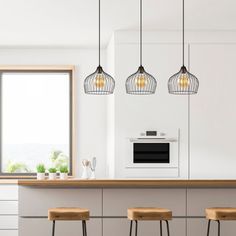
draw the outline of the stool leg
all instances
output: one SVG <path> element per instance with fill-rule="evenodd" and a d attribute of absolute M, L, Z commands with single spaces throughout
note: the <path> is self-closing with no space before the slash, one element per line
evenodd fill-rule
<path fill-rule="evenodd" d="M 55 220 L 53 220 L 52 231 L 52 236 L 56 235 L 55 234 Z"/>
<path fill-rule="evenodd" d="M 166 220 L 167 234 L 167 236 L 170 236 L 169 228 L 169 224 L 168 220 Z"/>
<path fill-rule="evenodd" d="M 207 234 L 207 236 L 209 236 L 210 230 L 210 226 L 211 220 L 208 220 Z"/>
<path fill-rule="evenodd" d="M 218 219 L 217 223 L 218 221 L 218 236 L 220 236 L 220 221 Z"/>
<path fill-rule="evenodd" d="M 130 224 L 130 232 L 129 236 L 132 236 L 132 227 L 133 221 L 131 219 Z"/>
<path fill-rule="evenodd" d="M 160 220 L 160 236 L 162 236 L 162 220 Z"/>
<path fill-rule="evenodd" d="M 84 225 L 84 221 L 82 221 L 82 232 L 83 236 L 85 236 Z"/>
<path fill-rule="evenodd" d="M 86 222 L 84 219 L 82 222 L 82 226 L 83 236 L 87 236 Z"/>
<path fill-rule="evenodd" d="M 136 219 L 135 221 L 136 225 L 135 230 L 135 236 L 137 236 L 138 227 L 138 223 Z"/>

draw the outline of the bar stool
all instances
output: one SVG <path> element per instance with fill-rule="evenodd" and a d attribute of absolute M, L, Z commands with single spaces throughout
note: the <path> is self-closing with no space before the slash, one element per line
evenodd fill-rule
<path fill-rule="evenodd" d="M 83 236 L 87 236 L 86 221 L 89 220 L 89 211 L 88 209 L 80 208 L 52 208 L 48 210 L 48 220 L 53 221 L 52 230 L 52 236 L 56 235 L 55 234 L 55 221 L 59 220 L 62 221 L 82 221 L 82 228 Z"/>
<path fill-rule="evenodd" d="M 135 221 L 135 236 L 137 236 L 138 225 L 138 221 L 160 221 L 160 236 L 162 236 L 162 221 L 166 221 L 167 233 L 168 236 L 170 235 L 169 230 L 169 225 L 168 220 L 171 220 L 172 218 L 172 211 L 171 211 L 168 209 L 163 208 L 145 207 L 138 207 L 136 208 L 128 208 L 128 218 L 130 221 L 130 236 L 132 236 L 132 229 L 133 221 Z"/>
<path fill-rule="evenodd" d="M 210 230 L 210 226 L 211 220 L 216 221 L 218 224 L 218 236 L 220 236 L 220 220 L 224 221 L 227 220 L 236 220 L 236 208 L 226 207 L 227 208 L 219 207 L 216 207 L 212 208 L 207 208 L 205 209 L 206 217 L 208 220 L 207 236 L 209 236 Z"/>

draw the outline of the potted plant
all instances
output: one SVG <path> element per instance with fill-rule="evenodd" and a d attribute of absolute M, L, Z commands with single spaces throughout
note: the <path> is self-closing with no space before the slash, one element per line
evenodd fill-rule
<path fill-rule="evenodd" d="M 37 179 L 40 180 L 44 180 L 45 178 L 45 173 L 46 169 L 44 164 L 39 164 L 36 166 L 37 172 Z"/>
<path fill-rule="evenodd" d="M 56 175 L 57 169 L 53 167 L 52 167 L 48 169 L 49 175 L 49 180 L 55 180 L 56 179 Z"/>
<path fill-rule="evenodd" d="M 64 165 L 65 166 L 61 166 L 60 169 L 60 179 L 67 179 L 68 177 L 68 167 Z"/>

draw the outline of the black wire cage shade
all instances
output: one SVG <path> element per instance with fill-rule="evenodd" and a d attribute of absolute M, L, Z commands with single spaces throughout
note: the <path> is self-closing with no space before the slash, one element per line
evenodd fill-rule
<path fill-rule="evenodd" d="M 103 71 L 102 67 L 100 66 L 98 66 L 95 72 L 85 78 L 84 85 L 85 93 L 89 94 L 100 95 L 108 95 L 113 93 L 115 87 L 115 83 L 114 79 L 110 75 Z"/>
<path fill-rule="evenodd" d="M 199 85 L 199 81 L 197 77 L 189 72 L 185 66 L 184 63 L 184 53 L 185 55 L 184 48 L 184 39 L 185 34 L 184 29 L 184 0 L 182 2 L 182 41 L 182 53 L 183 65 L 178 73 L 175 74 L 169 78 L 168 83 L 168 90 L 170 94 L 183 95 L 189 95 L 196 94 L 198 91 Z"/>
<path fill-rule="evenodd" d="M 156 90 L 157 85 L 157 81 L 156 80 L 151 74 L 147 73 L 142 65 L 142 0 L 140 0 L 140 65 L 138 69 L 135 73 L 131 75 L 127 78 L 125 86 L 126 86 L 126 91 L 128 94 L 137 95 L 147 95 L 154 94 Z"/>
<path fill-rule="evenodd" d="M 196 76 L 187 71 L 186 67 L 184 66 L 182 66 L 179 72 L 170 77 L 168 81 L 168 89 L 169 93 L 178 95 L 190 95 L 195 94 L 198 92 L 199 82 Z"/>
<path fill-rule="evenodd" d="M 155 93 L 156 88 L 157 84 L 156 80 L 152 75 L 148 73 L 144 70 L 143 66 L 140 66 L 137 72 L 129 76 L 126 81 L 126 92 L 129 94 L 143 94 L 143 95 L 147 94 L 151 94 Z"/>
<path fill-rule="evenodd" d="M 98 29 L 98 51 L 99 51 L 98 55 L 98 59 L 99 65 L 97 68 L 95 72 L 86 77 L 86 78 L 84 81 L 84 90 L 86 94 L 97 95 L 108 95 L 113 93 L 114 91 L 115 85 L 115 81 L 112 77 L 112 76 L 105 72 L 104 71 L 100 64 L 100 38 L 100 33 L 101 29 L 100 25 L 100 0 L 98 0 L 99 4 L 99 17 L 98 21 L 99 25 Z"/>

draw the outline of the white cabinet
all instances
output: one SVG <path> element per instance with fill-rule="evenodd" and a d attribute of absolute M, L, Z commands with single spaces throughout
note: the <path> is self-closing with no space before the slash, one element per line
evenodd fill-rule
<path fill-rule="evenodd" d="M 224 189 L 220 188 L 218 189 L 188 189 L 187 192 L 187 215 L 189 216 L 193 216 L 197 217 L 201 216 L 204 217 L 205 215 L 205 208 L 214 207 L 236 207 L 236 189 Z"/>
<path fill-rule="evenodd" d="M 20 186 L 19 191 L 20 200 L 19 207 L 19 216 L 29 216 L 38 217 L 47 216 L 48 208 L 61 207 L 79 207 L 86 208 L 90 209 L 90 216 L 102 216 L 102 204 L 101 206 L 102 199 L 102 189 L 90 189 L 68 188 L 36 188 L 26 187 Z"/>
<path fill-rule="evenodd" d="M 206 235 L 207 229 L 207 220 L 203 217 L 205 217 L 205 208 L 212 207 L 236 207 L 236 189 L 228 189 L 222 188 L 220 189 L 187 189 L 187 215 L 192 218 L 187 220 L 187 236 L 193 236 Z M 236 221 L 221 221 L 221 235 L 230 236 L 235 234 L 236 225 Z M 217 223 L 212 221 L 211 226 L 211 235 L 217 235 Z"/>
<path fill-rule="evenodd" d="M 126 219 L 104 219 L 103 222 L 103 236 L 114 236 L 129 235 L 129 230 L 130 224 L 129 226 L 130 221 Z M 139 221 L 138 226 L 138 236 L 146 235 L 151 236 L 156 236 L 160 234 L 160 225 L 159 221 Z M 179 236 L 184 236 L 185 234 L 186 225 L 185 223 L 185 219 L 174 219 L 170 221 L 169 220 L 170 234 L 170 235 Z M 163 236 L 167 235 L 165 222 L 163 222 Z M 133 236 L 135 235 L 134 232 L 135 232 L 134 228 L 135 224 L 133 226 Z"/>
<path fill-rule="evenodd" d="M 0 215 L 0 229 L 5 229 L 3 230 L 10 229 L 8 230 L 16 229 L 14 230 L 18 229 L 18 218 L 17 214 L 16 216 L 12 215 L 14 216 L 8 215 Z"/>
<path fill-rule="evenodd" d="M 18 230 L 0 230 L 0 235 L 3 236 L 18 236 Z"/>
<path fill-rule="evenodd" d="M 47 220 L 47 214 L 49 208 L 60 207 L 77 207 L 88 208 L 90 211 L 90 217 L 101 217 L 97 219 L 91 218 L 88 222 L 88 235 L 102 236 L 102 189 L 68 188 L 42 188 L 28 187 L 20 186 L 19 191 L 19 236 L 33 236 L 51 235 L 51 230 L 52 222 Z M 82 235 L 81 221 L 72 222 L 70 221 L 56 221 L 56 235 L 59 236 L 69 235 L 71 236 Z"/>
<path fill-rule="evenodd" d="M 18 185 L 8 184 L 10 185 L 6 184 L 0 184 L 0 199 L 1 201 L 6 200 L 6 201 L 13 200 L 17 201 L 18 199 Z"/>
<path fill-rule="evenodd" d="M 185 198 L 185 189 L 160 189 L 103 189 L 103 215 L 106 217 L 103 221 L 103 236 L 114 235 L 112 236 L 129 235 L 129 220 L 125 217 L 127 217 L 127 208 L 132 207 L 159 207 L 168 208 L 172 210 L 174 216 L 184 216 L 186 211 Z M 147 222 L 140 221 L 138 227 L 138 235 L 151 235 L 149 236 L 159 235 L 159 221 L 145 221 Z M 181 219 L 175 218 L 170 222 L 170 235 L 181 236 L 185 235 L 186 223 L 185 225 L 186 219 Z M 166 226 L 164 221 L 163 226 L 163 235 L 166 235 Z"/>
<path fill-rule="evenodd" d="M 0 184 L 0 235 L 3 236 L 18 236 L 18 185 L 14 184 Z"/>
<path fill-rule="evenodd" d="M 42 236 L 51 235 L 52 229 L 52 222 L 47 220 L 46 218 L 33 218 L 29 219 L 25 218 L 20 218 L 19 227 L 19 236 Z M 82 225 L 81 221 L 56 221 L 55 235 L 58 236 L 82 236 Z M 101 219 L 91 219 L 86 223 L 87 225 L 87 235 L 90 236 L 102 236 L 102 226 Z"/>
<path fill-rule="evenodd" d="M 200 236 L 198 235 L 206 236 L 207 234 L 207 224 L 209 222 L 205 219 L 188 219 L 187 222 L 187 236 Z M 226 236 L 231 236 L 235 235 L 236 223 L 235 221 L 221 221 L 221 230 L 220 228 L 221 235 Z M 218 231 L 218 226 L 217 222 L 214 222 L 212 221 L 210 229 L 210 235 L 212 236 L 216 236 Z"/>
<path fill-rule="evenodd" d="M 190 62 L 191 72 L 198 76 L 200 83 L 199 92 L 196 96 L 191 96 L 190 109 L 190 153 L 191 167 L 190 171 L 192 179 L 236 179 L 236 173 L 235 169 L 236 163 L 235 141 L 236 127 L 235 123 L 236 119 L 235 93 L 236 87 L 235 71 L 236 67 L 236 44 L 223 44 L 194 44 L 190 45 Z"/>
<path fill-rule="evenodd" d="M 127 208 L 132 207 L 159 207 L 168 208 L 172 210 L 174 216 L 181 216 L 185 215 L 186 208 L 185 201 L 186 197 L 185 196 L 185 189 L 103 189 L 103 216 L 127 216 Z"/>
<path fill-rule="evenodd" d="M 0 201 L 0 215 L 18 215 L 18 201 L 11 201 L 5 200 L 7 201 Z"/>

